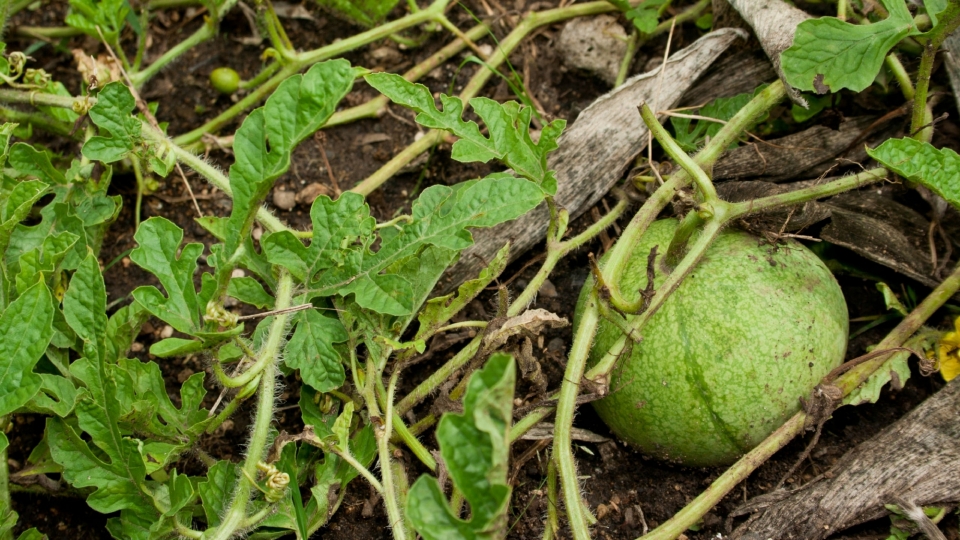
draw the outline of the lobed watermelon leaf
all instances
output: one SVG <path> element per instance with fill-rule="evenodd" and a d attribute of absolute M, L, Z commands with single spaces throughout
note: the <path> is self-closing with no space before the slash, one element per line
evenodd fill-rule
<path fill-rule="evenodd" d="M 533 110 L 512 101 L 501 104 L 487 98 L 479 97 L 470 100 L 470 105 L 487 126 L 490 137 L 483 137 L 476 122 L 463 120 L 463 103 L 459 98 L 441 94 L 440 99 L 443 110 L 437 108 L 433 96 L 427 87 L 409 82 L 399 75 L 387 73 L 375 73 L 364 76 L 368 83 L 396 103 L 417 111 L 416 121 L 425 127 L 445 130 L 460 138 L 453 145 L 451 158 L 463 162 L 486 162 L 497 158 L 519 175 L 539 185 L 550 195 L 556 193 L 556 181 L 555 172 L 549 169 L 546 162 L 548 153 L 557 148 L 557 140 L 567 123 L 560 118 L 543 126 L 537 143 L 532 140 L 529 127 Z"/>
<path fill-rule="evenodd" d="M 838 91 L 843 88 L 859 92 L 870 86 L 880 71 L 886 55 L 903 38 L 919 34 L 912 17 L 903 0 L 880 0 L 890 15 L 886 19 L 872 24 L 861 25 L 849 23 L 833 17 L 823 17 L 804 21 L 797 27 L 792 46 L 781 54 L 782 69 L 789 84 L 803 91 L 815 91 L 819 94 Z"/>

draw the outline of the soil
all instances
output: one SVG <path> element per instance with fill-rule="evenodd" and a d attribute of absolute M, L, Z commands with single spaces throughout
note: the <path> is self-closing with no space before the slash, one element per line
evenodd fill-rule
<path fill-rule="evenodd" d="M 602 443 L 577 442 L 576 452 L 587 500 L 599 519 L 594 537 L 608 539 L 634 538 L 665 521 L 707 487 L 723 470 L 685 468 L 648 459 L 615 440 L 589 406 L 582 406 L 575 425 L 612 440 Z M 255 76 L 265 44 L 247 45 L 236 40 L 251 35 L 250 24 L 237 8 L 224 20 L 219 37 L 195 48 L 148 84 L 143 97 L 160 102 L 157 116 L 176 135 L 194 128 L 232 105 L 231 98 L 217 94 L 207 83 L 208 73 L 218 66 L 231 66 L 245 79 Z M 276 189 L 297 192 L 314 181 L 333 189 L 330 174 L 344 190 L 368 176 L 418 136 L 411 112 L 395 107 L 387 115 L 325 130 L 323 141 L 306 140 L 294 154 L 290 172 L 278 181 Z M 799 485 L 826 469 L 842 455 L 897 419 L 943 385 L 938 377 L 924 378 L 916 374 L 901 391 L 886 390 L 879 404 L 840 409 L 826 425 L 819 445 L 786 484 Z M 510 58 L 547 115 L 573 121 L 579 112 L 608 89 L 600 80 L 565 68 L 554 47 L 558 26 L 540 31 Z M 35 526 L 52 538 L 91 539 L 110 538 L 103 525 L 108 517 L 91 511 L 80 498 L 15 492 L 14 507 L 20 514 L 18 531 Z M 110 229 L 101 254 L 110 301 L 126 301 L 133 288 L 157 281 L 126 258 L 133 242 L 136 184 L 132 174 L 117 174 L 110 191 L 123 196 L 123 211 Z M 373 215 L 382 220 L 406 210 L 419 191 L 432 184 L 452 184 L 491 172 L 491 166 L 460 164 L 449 159 L 449 147 L 442 146 L 418 169 L 399 175 L 369 197 Z M 509 538 L 530 539 L 542 537 L 547 507 L 544 450 L 534 441 L 521 441 L 513 446 L 514 459 L 530 452 L 532 457 L 510 473 L 515 478 Z M 772 489 L 800 456 L 810 435 L 787 446 L 721 502 L 687 538 L 715 538 L 728 532 L 727 514 L 746 499 Z M 370 492 L 358 479 L 350 487 L 345 502 L 322 533 L 347 540 L 390 537 L 382 505 L 376 505 L 370 517 L 362 510 Z M 194 220 L 196 213 L 180 179 L 171 174 L 156 193 L 143 199 L 141 219 L 161 215 L 183 227 L 186 241 L 210 244 L 212 239 Z M 588 267 L 587 253 L 602 253 L 603 242 L 598 240 L 566 259 L 550 277 L 555 293 L 543 292 L 534 306 L 570 318 Z M 308 1 L 304 6 L 314 20 L 283 19 L 291 40 L 306 51 L 361 31 L 325 13 Z M 408 68 L 443 45 L 445 40 L 434 36 L 422 48 L 406 51 L 387 39 L 347 55 L 352 64 L 397 71 Z M 95 40 L 79 37 L 32 52 L 35 62 L 77 94 L 80 79 L 66 51 L 77 46 L 89 52 L 101 50 Z M 149 61 L 204 23 L 196 8 L 164 11 L 149 25 L 153 41 Z M 203 449 L 218 459 L 240 460 L 251 412 L 248 405 L 233 416 L 230 426 L 203 440 Z M 548 331 L 538 345 L 543 369 L 551 388 L 558 388 L 572 335 L 569 328 Z M 871 280 L 839 275 L 852 318 L 884 313 L 885 307 Z M 11 469 L 15 471 L 42 437 L 44 419 L 34 415 L 15 415 L 9 454 Z M 421 81 L 436 92 L 459 91 L 478 65 L 450 62 Z M 209 370 L 202 358 L 192 357 L 159 362 L 174 401 L 179 383 L 195 372 Z M 11 22 L 11 29 L 18 25 L 55 26 L 62 24 L 66 3 L 45 1 L 40 9 L 21 12 Z M 230 199 L 204 185 L 200 177 L 187 173 L 203 215 L 224 215 L 230 211 Z M 895 289 L 911 286 L 921 299 L 926 289 L 847 252 L 839 257 L 850 266 L 881 276 Z M 541 246 L 522 257 L 503 274 L 510 291 L 517 294 L 535 272 L 537 265 L 523 266 L 543 251 Z M 450 356 L 447 351 L 407 371 L 402 389 L 410 389 Z M 891 322 L 858 336 L 850 344 L 848 357 L 856 357 L 893 327 Z M 471 305 L 466 317 L 488 319 L 495 313 L 495 291 L 489 291 Z M 844 533 L 841 538 L 885 538 L 890 522 L 878 521 Z M 300 204 L 290 211 L 272 209 L 294 227 L 309 227 L 309 207 Z M 662 57 L 665 37 L 648 44 L 634 63 L 633 72 L 642 72 L 648 59 Z M 138 338 L 143 361 L 150 344 L 159 339 L 164 323 L 151 320 Z M 292 433 L 303 428 L 294 408 L 278 413 L 276 427 Z M 948 109 L 952 116 L 938 125 L 942 134 L 958 134 L 952 100 L 944 99 L 934 115 Z M 375 96 L 374 90 L 359 82 L 344 102 L 351 107 Z M 281 400 L 296 405 L 300 383 L 288 376 Z M 76 145 L 37 134 L 38 139 L 60 152 L 77 153 Z M 674 51 L 697 38 L 698 31 L 689 25 L 674 38 Z M 509 99 L 509 87 L 502 83 L 488 85 L 485 94 L 496 99 Z M 465 10 L 454 7 L 449 15 L 462 29 L 474 24 Z M 208 157 L 225 169 L 233 157 L 214 147 Z M 201 475 L 199 462 L 185 457 L 177 469 Z M 8 50 L 21 50 L 34 42 L 10 34 Z M 863 109 L 863 105 L 847 98 L 842 113 L 850 117 Z M 941 527 L 950 538 L 959 538 L 955 515 Z M 492 25 L 498 38 L 505 36 L 509 22 L 501 17 Z M 485 14 L 487 1 L 464 1 L 473 13 Z M 571 226 L 580 231 L 594 220 L 589 211 Z M 208 407 L 219 393 L 208 376 Z M 517 0 L 511 15 L 529 9 L 524 0 Z M 536 393 L 529 385 L 520 384 L 516 396 Z M 911 204 L 926 215 L 929 209 L 916 196 Z M 940 313 L 929 324 L 946 326 L 950 321 Z M 558 1 L 536 1 L 538 10 L 555 6 Z M 421 473 L 407 455 L 412 477 Z M 429 409 L 429 402 L 413 412 L 420 415 Z M 229 134 L 240 124 L 236 122 L 222 131 Z M 320 145 L 332 170 L 327 172 Z M 426 436 L 428 446 L 436 445 L 431 434 Z"/>

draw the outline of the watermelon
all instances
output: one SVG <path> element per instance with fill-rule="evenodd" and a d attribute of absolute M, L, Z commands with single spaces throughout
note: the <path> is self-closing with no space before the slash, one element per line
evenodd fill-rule
<path fill-rule="evenodd" d="M 848 314 L 842 291 L 830 271 L 815 254 L 795 240 L 771 245 L 743 231 L 727 229 L 712 242 L 704 257 L 642 330 L 642 342 L 634 345 L 629 357 L 621 358 L 611 375 L 608 397 L 593 403 L 594 409 L 615 434 L 648 455 L 690 466 L 717 466 L 729 464 L 748 452 L 800 409 L 800 402 L 826 374 L 843 362 L 848 336 Z M 654 222 L 630 255 L 629 263 L 619 282 L 624 298 L 633 301 L 646 286 L 647 260 L 650 250 L 657 245 L 655 288 L 667 275 L 662 260 L 679 222 L 671 219 Z M 602 319 L 588 363 L 595 364 L 623 333 L 609 321 Z M 588 280 L 582 291 L 577 312 L 581 310 L 594 281 Z"/>

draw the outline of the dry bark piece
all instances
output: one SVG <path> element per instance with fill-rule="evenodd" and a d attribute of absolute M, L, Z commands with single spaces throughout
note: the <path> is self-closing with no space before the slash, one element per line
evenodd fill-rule
<path fill-rule="evenodd" d="M 718 98 L 725 97 L 731 97 L 740 94 L 754 91 L 760 85 L 774 80 L 778 77 L 765 55 L 758 51 L 750 50 L 745 50 L 720 59 L 684 94 L 677 106 L 681 107 L 702 106 Z"/>
<path fill-rule="evenodd" d="M 660 109 L 672 108 L 688 88 L 736 39 L 744 37 L 741 30 L 724 29 L 709 33 L 668 59 L 662 85 L 659 80 L 660 70 L 635 76 L 619 87 L 601 97 L 581 113 L 560 139 L 558 148 L 548 159 L 548 166 L 555 171 L 558 180 L 557 203 L 569 211 L 572 219 L 578 216 L 597 202 L 622 176 L 633 160 L 646 146 L 649 133 L 636 108 L 641 99 Z M 543 205 L 514 221 L 493 228 L 474 231 L 475 245 L 465 250 L 456 264 L 446 272 L 440 287 L 446 292 L 453 290 L 464 280 L 476 275 L 506 242 L 511 242 L 511 258 L 516 258 L 543 238 L 549 222 L 547 208 Z"/>
<path fill-rule="evenodd" d="M 927 244 L 928 220 L 913 210 L 871 190 L 842 194 L 823 204 L 831 211 L 831 222 L 819 233 L 822 239 L 846 248 L 868 259 L 888 267 L 925 285 L 933 287 L 940 283 L 933 275 L 934 270 Z"/>
<path fill-rule="evenodd" d="M 948 74 L 950 82 L 957 105 L 960 110 L 960 32 L 955 31 L 947 37 L 943 44 L 944 53 L 941 57 Z"/>
<path fill-rule="evenodd" d="M 568 22 L 561 31 L 558 45 L 565 64 L 573 68 L 586 70 L 598 76 L 610 85 L 615 83 L 621 61 L 627 50 L 627 33 L 612 15 L 599 15 L 594 17 L 575 18 Z"/>
<path fill-rule="evenodd" d="M 753 142 L 725 153 L 714 166 L 713 173 L 714 180 L 740 179 L 762 177 L 767 181 L 776 182 L 811 175 L 807 171 L 818 165 L 840 157 L 855 160 L 867 158 L 861 145 L 853 145 L 873 122 L 873 117 L 856 117 L 845 120 L 837 131 L 825 126 L 814 126 L 801 132 L 765 142 Z"/>
<path fill-rule="evenodd" d="M 788 95 L 794 102 L 806 108 L 807 104 L 798 91 L 787 83 L 781 68 L 780 54 L 792 45 L 797 25 L 811 17 L 805 12 L 780 0 L 728 0 L 729 3 L 753 29 L 763 49 L 769 58 L 784 84 Z"/>
<path fill-rule="evenodd" d="M 794 491 L 780 491 L 758 497 L 734 512 L 734 516 L 760 510 L 760 515 L 734 531 L 732 538 L 744 540 L 789 539 L 823 539 L 849 527 L 888 515 L 884 504 L 892 503 L 899 498 L 919 506 L 947 504 L 960 502 L 960 407 L 960 378 L 949 384 L 901 419 L 870 440 L 847 453 L 828 473 Z"/>

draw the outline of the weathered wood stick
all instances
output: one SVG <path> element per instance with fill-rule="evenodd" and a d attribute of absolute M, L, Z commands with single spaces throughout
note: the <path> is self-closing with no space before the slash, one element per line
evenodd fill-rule
<path fill-rule="evenodd" d="M 737 529 L 731 537 L 744 540 L 771 539 L 822 539 L 854 525 L 882 517 L 889 512 L 883 506 L 899 499 L 921 506 L 960 502 L 960 403 L 960 379 L 956 379 L 878 435 L 847 453 L 830 471 L 814 481 L 792 492 L 776 492 L 756 498 L 745 506 L 761 512 L 758 517 Z"/>
<path fill-rule="evenodd" d="M 637 104 L 642 100 L 655 104 L 658 110 L 672 108 L 697 79 L 736 39 L 744 37 L 742 30 L 724 29 L 709 33 L 668 59 L 661 83 L 660 69 L 633 77 L 617 88 L 603 96 L 582 112 L 560 139 L 558 148 L 548 159 L 549 167 L 556 171 L 558 182 L 556 201 L 575 217 L 591 207 L 620 179 L 633 160 L 646 146 L 649 133 L 636 109 Z M 543 206 L 514 221 L 494 228 L 474 231 L 475 245 L 463 252 L 458 263 L 448 270 L 439 287 L 448 292 L 465 280 L 475 276 L 505 243 L 511 242 L 511 257 L 515 258 L 543 239 L 549 222 L 547 208 Z"/>

